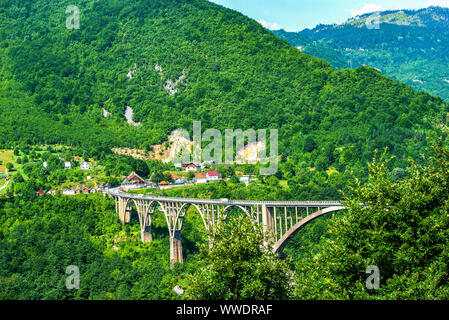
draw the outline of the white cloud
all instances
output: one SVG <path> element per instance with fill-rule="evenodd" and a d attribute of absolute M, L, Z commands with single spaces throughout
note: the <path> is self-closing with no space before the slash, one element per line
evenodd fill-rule
<path fill-rule="evenodd" d="M 365 4 L 362 8 L 358 9 L 352 9 L 350 10 L 352 18 L 353 17 L 354 17 L 362 15 L 368 13 L 383 11 L 387 10 L 383 7 L 379 5 L 375 4 Z M 446 1 L 444 0 L 439 0 L 442 1 Z M 449 0 L 448 0 L 445 2 L 449 1 Z"/>
<path fill-rule="evenodd" d="M 280 30 L 281 28 L 277 23 L 273 23 L 267 22 L 263 20 L 259 20 L 261 21 L 257 21 L 265 28 L 271 30 Z"/>
<path fill-rule="evenodd" d="M 449 8 L 449 0 L 430 0 L 426 3 L 426 7 L 432 6 L 436 6 L 445 7 Z"/>

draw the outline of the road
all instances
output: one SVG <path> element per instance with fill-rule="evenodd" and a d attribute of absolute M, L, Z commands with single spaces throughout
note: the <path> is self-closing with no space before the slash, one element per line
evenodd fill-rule
<path fill-rule="evenodd" d="M 9 185 L 10 181 L 11 180 L 7 180 L 6 184 L 1 187 L 0 186 L 0 191 L 1 191 L 7 187 Z"/>

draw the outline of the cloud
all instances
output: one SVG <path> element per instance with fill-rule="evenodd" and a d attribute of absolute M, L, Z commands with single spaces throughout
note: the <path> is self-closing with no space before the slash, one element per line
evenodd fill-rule
<path fill-rule="evenodd" d="M 436 6 L 445 7 L 449 8 L 449 0 L 430 0 L 426 3 L 426 7 L 432 6 Z"/>
<path fill-rule="evenodd" d="M 263 20 L 259 20 L 261 21 L 257 21 L 265 28 L 271 30 L 280 30 L 281 28 L 277 23 L 273 23 L 267 22 Z"/>
<path fill-rule="evenodd" d="M 353 17 L 354 17 L 362 15 L 368 13 L 383 11 L 387 10 L 383 7 L 379 5 L 375 4 L 365 4 L 362 8 L 358 9 L 352 9 L 350 10 L 352 18 Z M 438 1 L 443 1 L 448 2 L 449 0 L 440 0 Z"/>

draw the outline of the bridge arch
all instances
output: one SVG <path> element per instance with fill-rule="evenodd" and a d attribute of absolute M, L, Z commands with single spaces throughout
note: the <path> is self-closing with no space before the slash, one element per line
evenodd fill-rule
<path fill-rule="evenodd" d="M 229 214 L 229 210 L 233 208 L 237 208 L 241 209 L 244 213 L 251 217 L 254 221 L 258 221 L 257 216 L 258 215 L 251 211 L 251 208 L 247 207 L 237 204 L 232 204 L 224 207 L 223 212 L 223 219 L 221 220 L 225 221 L 227 218 Z"/>
<path fill-rule="evenodd" d="M 276 253 L 281 253 L 290 239 L 301 229 L 306 225 L 317 218 L 326 214 L 343 210 L 348 209 L 342 205 L 338 207 L 330 207 L 321 209 L 314 213 L 309 215 L 298 222 L 291 228 L 275 243 L 273 248 Z"/>
<path fill-rule="evenodd" d="M 177 219 L 185 217 L 186 213 L 192 205 L 195 209 L 200 215 L 204 224 L 206 231 L 210 230 L 209 229 L 209 224 L 206 217 L 205 216 L 203 211 L 197 204 L 188 202 L 183 204 L 182 205 L 179 210 L 178 214 Z M 182 227 L 183 221 L 182 223 L 181 221 L 181 229 Z"/>

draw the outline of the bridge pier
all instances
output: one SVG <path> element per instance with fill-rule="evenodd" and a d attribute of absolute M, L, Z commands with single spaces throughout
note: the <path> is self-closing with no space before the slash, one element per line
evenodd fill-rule
<path fill-rule="evenodd" d="M 263 227 L 264 231 L 270 233 L 271 237 L 270 237 L 268 242 L 275 242 L 275 239 L 276 235 L 274 234 L 275 226 L 274 209 L 272 208 L 267 207 L 266 205 L 262 205 L 262 217 Z"/>
<path fill-rule="evenodd" d="M 130 222 L 131 218 L 131 212 L 132 208 L 129 207 L 129 203 L 127 199 L 123 198 L 120 197 L 118 200 L 118 207 L 119 219 L 122 224 L 126 224 Z"/>
<path fill-rule="evenodd" d="M 147 225 L 149 226 L 144 226 L 141 231 L 141 239 L 143 243 L 148 243 L 152 241 L 153 240 L 152 236 L 151 225 Z"/>
<path fill-rule="evenodd" d="M 181 238 L 181 230 L 175 230 L 173 236 L 170 237 L 170 257 L 171 267 L 173 268 L 176 262 L 177 263 L 183 263 L 183 256 Z"/>

